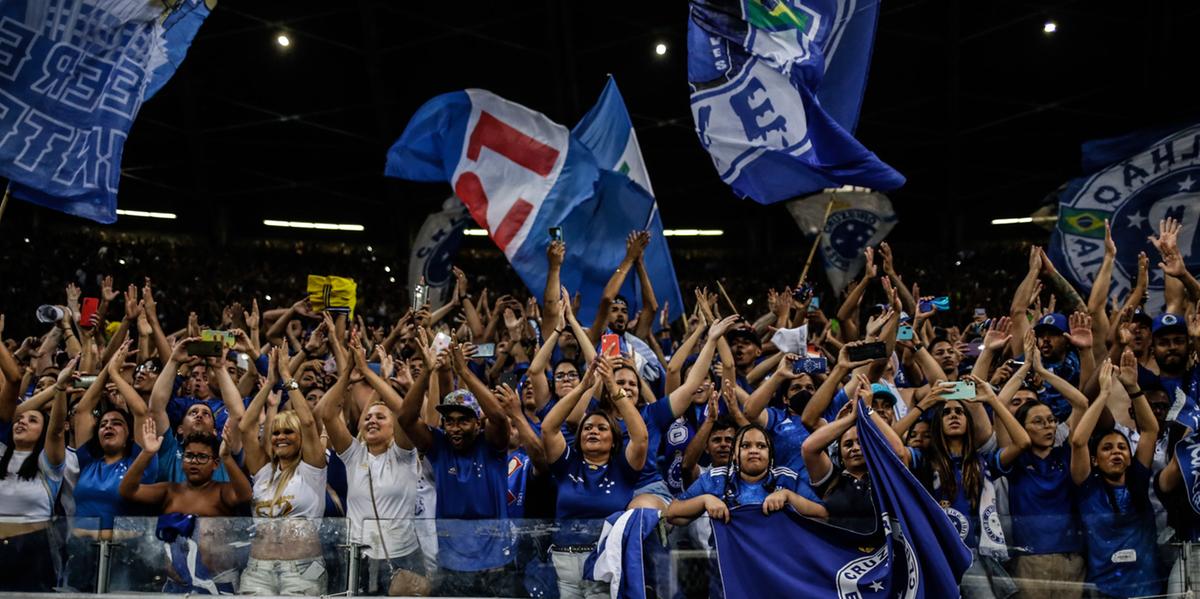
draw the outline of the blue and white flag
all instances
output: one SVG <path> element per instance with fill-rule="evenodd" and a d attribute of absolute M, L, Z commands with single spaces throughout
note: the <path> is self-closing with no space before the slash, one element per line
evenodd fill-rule
<path fill-rule="evenodd" d="M 819 254 L 825 272 L 833 292 L 839 292 L 858 276 L 865 263 L 864 249 L 882 242 L 898 222 L 890 200 L 885 195 L 860 188 L 847 187 L 814 195 L 787 203 L 787 207 L 803 233 L 809 236 L 819 236 Z M 825 215 L 830 202 L 834 203 L 826 220 Z"/>
<path fill-rule="evenodd" d="M 858 404 L 857 430 L 886 535 L 895 590 L 903 590 L 905 599 L 936 599 L 959 596 L 959 583 L 973 557 L 946 513 L 913 474 L 895 454 L 891 445 L 869 416 L 865 404 Z"/>
<path fill-rule="evenodd" d="M 584 323 L 595 314 L 605 284 L 623 258 L 628 232 L 645 229 L 654 207 L 653 198 L 627 176 L 601 168 L 592 152 L 564 127 L 541 114 L 482 90 L 474 89 L 440 95 L 420 107 L 388 154 L 385 175 L 420 181 L 448 181 L 477 224 L 485 229 L 535 297 L 543 293 L 547 275 L 548 228 L 561 226 L 568 249 L 560 280 L 569 290 L 582 293 L 582 305 L 578 315 Z M 646 251 L 644 261 L 655 289 L 678 289 L 665 243 L 658 252 Z M 630 297 L 632 314 L 639 298 Z"/>
<path fill-rule="evenodd" d="M 584 567 L 584 575 L 586 579 L 610 584 L 610 596 L 614 599 L 644 599 L 647 595 L 646 590 L 647 582 L 645 541 L 655 530 L 661 515 L 657 509 L 638 508 L 612 514 L 606 519 L 596 550 L 587 557 Z"/>
<path fill-rule="evenodd" d="M 0 2 L 0 100 L 0 175 L 9 179 L 13 197 L 102 223 L 114 223 L 123 146 L 141 105 L 165 84 L 183 59 L 192 39 L 211 9 L 203 0 L 182 0 L 173 4 L 140 0 L 4 0 Z"/>
<path fill-rule="evenodd" d="M 877 534 L 857 533 L 802 516 L 789 509 L 764 516 L 759 504 L 732 508 L 729 523 L 712 521 L 725 597 L 732 599 L 772 596 L 805 597 L 938 599 L 959 596 L 959 581 L 972 560 L 969 552 L 943 511 L 899 459 L 864 410 L 859 412 L 858 431 L 881 519 Z"/>
<path fill-rule="evenodd" d="M 699 139 L 711 156 L 721 178 L 739 195 L 766 204 L 806 195 L 827 188 L 850 185 L 889 190 L 902 186 L 905 178 L 867 149 L 853 137 L 869 65 L 879 0 L 691 0 L 688 36 L 688 64 L 692 111 Z"/>
<path fill-rule="evenodd" d="M 614 79 L 610 76 L 597 103 L 572 130 L 572 134 L 593 153 L 600 168 L 626 176 L 639 186 L 651 199 L 650 209 L 643 224 L 637 225 L 632 229 L 645 229 L 651 233 L 650 243 L 644 252 L 644 261 L 650 274 L 657 300 L 661 304 L 667 301 L 669 322 L 683 315 L 683 302 L 657 204 L 653 199 L 653 191 L 648 173 L 631 119 Z M 626 227 L 627 216 L 640 216 L 643 210 L 639 201 L 628 199 L 618 202 L 605 202 L 601 209 L 607 216 L 605 220 L 616 220 Z M 627 277 L 621 292 L 630 302 L 630 318 L 637 316 L 635 310 L 641 303 L 641 283 L 634 272 Z M 600 272 L 590 276 L 604 278 L 584 284 L 589 287 L 597 283 L 603 288 L 611 274 Z M 587 313 L 593 313 L 595 307 L 587 306 Z M 610 178 L 602 176 L 602 184 Z M 564 231 L 564 235 L 571 235 L 572 231 Z M 646 351 L 654 357 L 647 346 Z"/>
<path fill-rule="evenodd" d="M 410 253 L 408 273 L 408 288 L 413 289 L 423 281 L 428 290 L 427 297 L 432 309 L 436 309 L 448 301 L 456 285 L 452 264 L 461 242 L 466 224 L 472 220 L 462 202 L 452 196 L 443 202 L 442 210 L 429 215 L 419 231 Z"/>
<path fill-rule="evenodd" d="M 1164 274 L 1158 266 L 1158 253 L 1147 237 L 1158 232 L 1160 220 L 1171 216 L 1183 225 L 1178 237 L 1179 250 L 1190 272 L 1200 271 L 1200 238 L 1197 233 L 1200 216 L 1200 123 L 1189 126 L 1139 132 L 1116 138 L 1089 142 L 1082 145 L 1084 177 L 1071 181 L 1060 194 L 1059 217 L 1047 252 L 1058 270 L 1080 289 L 1089 290 L 1102 264 L 1104 252 L 1104 220 L 1109 219 L 1118 254 L 1112 271 L 1111 296 L 1122 301 L 1134 287 L 1138 271 L 1138 253 L 1145 252 L 1150 257 L 1148 311 L 1153 314 L 1163 309 Z"/>

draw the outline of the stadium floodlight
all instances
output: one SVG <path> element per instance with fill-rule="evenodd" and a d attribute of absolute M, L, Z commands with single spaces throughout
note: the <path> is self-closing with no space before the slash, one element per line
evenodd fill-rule
<path fill-rule="evenodd" d="M 262 223 L 267 226 L 289 228 L 327 230 L 348 231 L 361 232 L 365 230 L 364 226 L 359 224 L 340 224 L 313 222 L 295 221 L 289 221 L 265 219 Z"/>

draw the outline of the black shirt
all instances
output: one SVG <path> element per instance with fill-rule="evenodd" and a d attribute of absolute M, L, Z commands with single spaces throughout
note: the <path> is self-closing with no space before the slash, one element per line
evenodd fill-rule
<path fill-rule="evenodd" d="M 862 533 L 876 532 L 878 515 L 874 502 L 874 495 L 869 476 L 865 476 L 859 479 L 842 470 L 828 474 L 824 480 L 813 485 L 815 491 L 822 500 L 829 515 L 827 522 L 832 525 Z"/>

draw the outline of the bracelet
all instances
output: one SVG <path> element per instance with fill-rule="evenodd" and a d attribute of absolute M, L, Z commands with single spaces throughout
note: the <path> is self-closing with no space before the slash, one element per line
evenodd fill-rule
<path fill-rule="evenodd" d="M 1145 396 L 1145 392 L 1139 388 L 1137 392 L 1132 393 L 1128 393 L 1131 400 L 1140 397 Z"/>
<path fill-rule="evenodd" d="M 65 393 L 69 390 L 56 384 L 54 386 L 56 390 L 56 391 Z"/>

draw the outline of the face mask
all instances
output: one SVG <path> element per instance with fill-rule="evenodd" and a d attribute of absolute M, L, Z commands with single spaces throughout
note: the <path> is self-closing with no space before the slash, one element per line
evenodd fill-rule
<path fill-rule="evenodd" d="M 788 405 L 792 412 L 799 414 L 803 412 L 804 408 L 813 395 L 811 391 L 805 390 L 801 390 L 790 396 L 787 400 Z"/>

